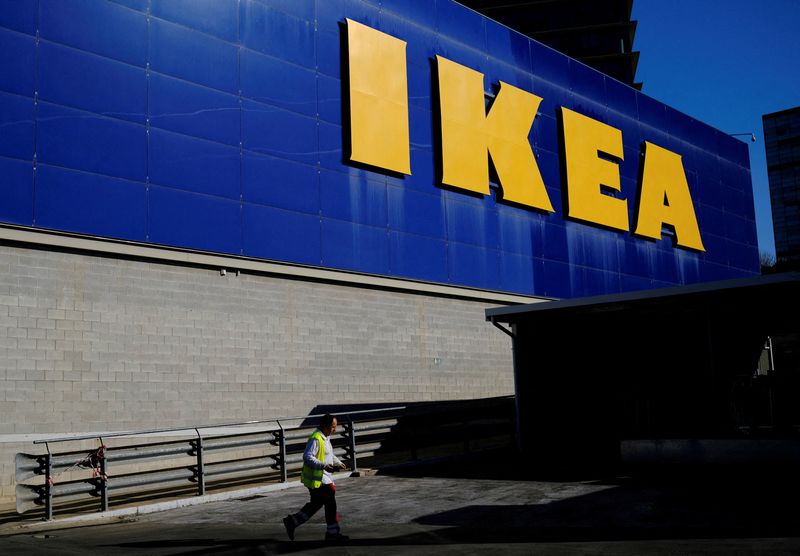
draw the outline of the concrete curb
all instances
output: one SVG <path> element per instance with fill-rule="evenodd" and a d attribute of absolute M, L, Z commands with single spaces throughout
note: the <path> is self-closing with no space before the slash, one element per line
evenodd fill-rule
<path fill-rule="evenodd" d="M 27 523 L 13 523 L 0 525 L 0 536 L 6 536 L 30 532 L 42 532 L 61 529 L 135 520 L 138 516 L 214 502 L 239 499 L 256 496 L 302 486 L 300 480 L 263 486 L 189 498 L 172 500 L 151 504 L 101 512 L 54 519 L 50 521 L 39 521 Z M 333 473 L 333 477 L 336 481 L 354 476 L 352 472 Z"/>

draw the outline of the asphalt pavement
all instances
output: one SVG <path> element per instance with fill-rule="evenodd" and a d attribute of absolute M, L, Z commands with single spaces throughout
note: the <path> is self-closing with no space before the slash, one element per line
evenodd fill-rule
<path fill-rule="evenodd" d="M 51 524 L 6 528 L 0 537 L 0 554 L 292 554 L 392 555 L 397 554 L 701 554 L 800 554 L 800 486 L 791 469 L 774 474 L 762 469 L 668 470 L 657 473 L 560 476 L 541 474 L 535 479 L 521 480 L 502 468 L 487 469 L 482 463 L 464 462 L 457 465 L 419 467 L 397 473 L 338 478 L 337 495 L 343 531 L 352 538 L 345 544 L 329 545 L 322 540 L 325 530 L 323 511 L 297 530 L 295 541 L 289 541 L 280 519 L 304 505 L 308 492 L 300 485 L 236 499 L 225 500 L 120 519 L 110 523 L 90 520 L 72 524 L 58 519 Z"/>

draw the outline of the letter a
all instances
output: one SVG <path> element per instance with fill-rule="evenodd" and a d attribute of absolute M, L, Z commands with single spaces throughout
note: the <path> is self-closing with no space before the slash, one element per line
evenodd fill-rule
<path fill-rule="evenodd" d="M 492 157 L 502 188 L 505 200 L 548 211 L 554 212 L 528 140 L 528 135 L 542 98 L 500 81 L 500 90 L 487 116 L 484 98 L 483 74 L 437 55 L 441 116 L 443 184 L 488 195 L 489 181 L 488 154 Z"/>
<path fill-rule="evenodd" d="M 651 143 L 645 141 L 645 154 L 637 222 L 634 234 L 659 240 L 663 224 L 672 225 L 675 231 L 677 245 L 700 251 L 705 251 L 700 234 L 691 196 L 686 178 L 681 156 L 675 153 Z"/>

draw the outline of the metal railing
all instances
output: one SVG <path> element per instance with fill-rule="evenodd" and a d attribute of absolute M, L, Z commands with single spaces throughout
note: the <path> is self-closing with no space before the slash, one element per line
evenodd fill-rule
<path fill-rule="evenodd" d="M 301 469 L 303 453 L 310 430 L 315 428 L 319 414 L 262 421 L 253 421 L 216 425 L 52 438 L 33 442 L 46 448 L 46 454 L 17 453 L 16 458 L 16 507 L 19 514 L 43 507 L 45 520 L 53 519 L 55 502 L 86 504 L 93 499 L 99 499 L 99 511 L 108 511 L 112 493 L 122 500 L 147 494 L 151 497 L 174 495 L 176 489 L 195 489 L 195 495 L 205 495 L 210 481 L 221 488 L 230 483 L 265 481 L 286 482 Z M 475 448 L 482 438 L 496 436 L 507 437 L 514 417 L 478 415 L 473 421 L 453 412 L 400 406 L 336 414 L 342 430 L 332 437 L 334 452 L 346 462 L 352 471 L 358 471 L 358 459 L 373 458 L 381 452 L 405 451 L 404 460 L 420 459 L 420 449 L 455 440 L 459 451 L 470 451 L 470 441 Z M 180 435 L 185 438 L 118 446 L 107 446 L 107 440 L 165 434 Z M 99 448 L 57 452 L 51 450 L 54 444 L 98 439 Z M 249 430 L 219 435 L 219 429 L 245 427 Z M 125 466 L 150 464 L 152 468 L 127 472 Z M 86 475 L 91 470 L 91 477 L 69 478 L 69 473 Z M 26 484 L 39 477 L 44 481 L 39 484 Z M 401 419 L 409 420 L 410 425 L 398 425 Z M 475 434 L 483 424 L 486 433 Z"/>

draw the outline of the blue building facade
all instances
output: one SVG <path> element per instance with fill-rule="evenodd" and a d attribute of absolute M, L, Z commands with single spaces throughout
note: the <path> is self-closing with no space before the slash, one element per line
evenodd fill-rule
<path fill-rule="evenodd" d="M 750 276 L 760 272 L 747 145 L 450 0 L 14 0 L 0 4 L 0 222 L 9 225 L 382 276 L 532 296 L 573 297 Z M 436 73 L 433 64 L 437 55 L 484 73 L 488 97 L 499 80 L 542 97 L 529 140 L 555 211 L 551 213 L 503 202 L 495 185 L 487 197 L 443 187 L 438 174 Z M 675 247 L 669 236 L 657 241 L 567 218 L 563 205 L 565 179 L 558 115 L 562 106 L 621 130 L 625 157 L 619 165 L 621 197 L 627 199 L 630 222 L 635 219 L 644 141 L 681 155 L 705 252 Z M 400 175 L 348 162 L 347 141 L 345 19 L 356 21 L 406 42 L 411 175 Z"/>

